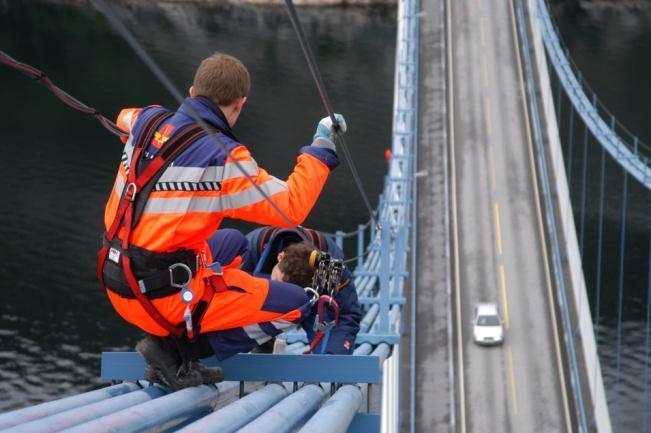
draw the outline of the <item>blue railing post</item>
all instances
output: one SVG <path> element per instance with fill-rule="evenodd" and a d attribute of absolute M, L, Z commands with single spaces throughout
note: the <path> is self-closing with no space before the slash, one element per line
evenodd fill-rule
<path fill-rule="evenodd" d="M 343 246 L 344 232 L 340 230 L 337 230 L 335 234 L 335 241 L 337 246 L 343 251 Z"/>
<path fill-rule="evenodd" d="M 357 240 L 357 260 L 356 271 L 362 271 L 365 269 L 364 262 L 364 256 L 363 258 L 364 250 L 364 232 L 365 228 L 362 224 L 358 225 Z M 370 224 L 372 225 L 373 223 L 371 220 Z"/>
<path fill-rule="evenodd" d="M 380 283 L 379 296 L 380 305 L 379 320 L 379 333 L 389 333 L 389 309 L 391 263 L 391 240 L 390 225 L 389 221 L 385 221 L 382 225 L 381 233 L 380 252 L 380 260 L 379 279 Z"/>

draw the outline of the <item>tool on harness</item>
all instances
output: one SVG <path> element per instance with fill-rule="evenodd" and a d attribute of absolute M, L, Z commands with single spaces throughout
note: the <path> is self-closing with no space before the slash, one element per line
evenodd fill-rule
<path fill-rule="evenodd" d="M 344 267 L 343 259 L 334 259 L 329 253 L 317 250 L 313 250 L 310 256 L 310 266 L 315 269 L 312 284 L 312 288 L 316 290 L 321 295 L 326 294 L 333 299 L 337 294 L 339 290 L 341 277 L 343 273 Z"/>
<path fill-rule="evenodd" d="M 190 335 L 193 331 L 192 314 L 190 306 L 191 303 L 194 299 L 194 293 L 188 286 L 192 279 L 193 274 L 189 267 L 182 263 L 175 263 L 169 267 L 170 281 L 170 285 L 180 289 L 180 293 L 181 299 L 186 305 L 183 316 L 186 327 L 186 332 Z M 179 267 L 187 272 L 187 278 L 184 282 L 176 283 L 174 279 L 174 269 L 179 268 Z"/>
<path fill-rule="evenodd" d="M 195 332 L 199 330 L 201 319 L 215 292 L 227 290 L 221 274 L 211 277 L 201 297 L 192 309 L 190 304 L 195 297 L 188 286 L 200 266 L 198 256 L 192 251 L 190 260 L 171 263 L 168 262 L 180 253 L 187 253 L 187 249 L 171 253 L 157 253 L 131 246 L 131 232 L 137 225 L 150 193 L 163 172 L 182 151 L 206 133 L 199 125 L 190 125 L 180 129 L 172 138 L 168 140 L 152 158 L 145 158 L 144 153 L 155 132 L 173 113 L 166 111 L 158 111 L 148 118 L 133 141 L 134 148 L 131 159 L 131 165 L 114 219 L 104 236 L 104 244 L 98 255 L 97 273 L 101 283 L 104 288 L 122 296 L 124 291 L 111 287 L 112 280 L 123 280 L 131 291 L 131 296 L 136 298 L 148 315 L 160 326 L 174 336 L 179 337 L 184 335 L 193 340 Z M 164 296 L 181 291 L 182 299 L 191 298 L 187 305 L 184 316 L 185 326 L 169 322 L 156 308 L 151 301 L 156 295 L 165 289 L 169 291 Z M 139 253 L 145 251 L 145 257 L 157 264 L 148 270 L 150 263 L 141 263 Z M 142 276 L 143 269 L 147 275 Z"/>
<path fill-rule="evenodd" d="M 314 325 L 314 330 L 316 331 L 316 335 L 309 348 L 302 354 L 311 354 L 324 337 L 328 331 L 339 325 L 339 319 L 340 311 L 338 303 L 329 295 L 321 295 L 318 300 L 317 307 L 317 316 Z M 334 316 L 333 320 L 327 322 L 326 307 L 330 308 L 333 312 Z"/>

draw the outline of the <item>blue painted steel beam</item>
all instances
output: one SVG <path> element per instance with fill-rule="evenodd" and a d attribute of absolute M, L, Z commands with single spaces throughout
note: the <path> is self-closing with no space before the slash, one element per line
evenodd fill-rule
<path fill-rule="evenodd" d="M 16 426 L 7 430 L 3 430 L 2 433 L 45 433 L 56 432 L 122 410 L 165 395 L 170 391 L 158 386 L 149 386 L 149 387 L 131 392 L 65 411 Z"/>
<path fill-rule="evenodd" d="M 353 354 L 354 356 L 367 355 L 371 353 L 372 347 L 370 344 L 366 343 L 359 345 L 354 351 Z"/>
<path fill-rule="evenodd" d="M 234 402 L 190 424 L 178 431 L 178 433 L 232 433 L 236 431 L 252 421 L 288 395 L 288 390 L 283 386 L 279 384 L 271 384 L 250 394 L 245 397 Z"/>
<path fill-rule="evenodd" d="M 133 433 L 150 430 L 164 426 L 167 430 L 207 414 L 211 409 L 211 404 L 219 397 L 220 393 L 239 386 L 236 382 L 222 382 L 216 386 L 206 385 L 184 389 L 156 399 L 96 419 L 76 426 L 70 429 L 63 430 L 67 433 Z"/>
<path fill-rule="evenodd" d="M 203 360 L 204 364 L 210 366 L 221 366 L 224 370 L 225 380 L 232 381 L 305 382 L 371 383 L 380 383 L 381 369 L 378 357 L 370 356 L 314 355 L 286 355 L 280 356 L 269 354 L 239 354 L 219 363 L 214 357 Z M 135 352 L 103 352 L 102 357 L 102 379 L 107 380 L 126 380 L 142 377 L 145 365 L 144 360 Z"/>
<path fill-rule="evenodd" d="M 359 303 L 363 305 L 370 305 L 379 303 L 380 301 L 378 297 L 360 297 L 359 299 Z M 393 304 L 404 305 L 406 301 L 404 297 L 391 297 L 387 300 L 389 304 Z"/>
<path fill-rule="evenodd" d="M 135 383 L 124 383 L 85 393 L 72 396 L 5 413 L 0 415 L 0 429 L 4 429 L 58 413 L 120 395 L 141 389 L 141 386 Z"/>
<path fill-rule="evenodd" d="M 381 418 L 380 414 L 357 413 L 354 417 L 346 433 L 363 433 L 380 432 L 381 426 Z"/>
<path fill-rule="evenodd" d="M 376 332 L 367 333 L 363 332 L 358 334 L 355 340 L 355 345 L 367 343 L 374 345 L 382 343 L 397 344 L 400 342 L 400 336 L 396 334 L 387 334 Z M 302 331 L 298 332 L 290 332 L 283 335 L 288 343 L 293 344 L 298 342 L 307 343 L 307 335 Z"/>
<path fill-rule="evenodd" d="M 299 431 L 299 433 L 346 433 L 350 425 L 355 414 L 362 404 L 362 394 L 359 388 L 353 385 L 345 385 L 336 392 Z"/>
<path fill-rule="evenodd" d="M 326 393 L 320 386 L 314 385 L 306 385 L 277 404 L 243 428 L 237 433 L 288 433 L 292 432 L 309 418 L 318 408 L 325 397 Z"/>

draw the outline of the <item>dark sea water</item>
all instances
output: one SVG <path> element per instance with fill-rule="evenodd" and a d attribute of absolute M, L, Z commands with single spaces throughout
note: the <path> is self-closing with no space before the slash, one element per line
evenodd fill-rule
<path fill-rule="evenodd" d="M 621 167 L 610 159 L 606 162 L 604 220 L 601 278 L 601 296 L 596 296 L 601 148 L 592 140 L 588 140 L 586 160 L 583 146 L 584 128 L 575 119 L 572 152 L 569 147 L 569 119 L 566 98 L 561 109 L 561 129 L 567 157 L 571 154 L 571 189 L 577 225 L 580 233 L 583 162 L 586 161 L 586 186 L 584 224 L 584 269 L 594 318 L 599 317 L 599 351 L 614 432 L 644 432 L 645 415 L 649 410 L 649 401 L 645 399 L 645 374 L 651 370 L 647 356 L 646 331 L 651 223 L 651 193 L 629 176 L 625 221 L 622 217 L 624 178 Z M 592 4 L 587 1 L 582 9 L 557 6 L 554 11 L 569 51 L 586 81 L 602 101 L 626 127 L 646 143 L 651 143 L 651 79 L 651 2 L 623 3 L 616 2 Z M 621 311 L 622 322 L 619 340 L 617 334 L 621 261 L 620 249 L 622 221 L 626 222 L 624 242 L 625 248 Z"/>
<path fill-rule="evenodd" d="M 99 352 L 106 350 L 130 350 L 141 334 L 116 315 L 96 282 L 94 263 L 98 247 L 104 201 L 110 189 L 122 149 L 121 143 L 91 119 L 62 105 L 50 92 L 11 69 L 0 67 L 0 81 L 2 144 L 0 151 L 0 401 L 0 412 L 100 387 Z M 201 59 L 217 50 L 239 56 L 251 72 L 253 85 L 249 100 L 234 132 L 249 146 L 260 165 L 282 179 L 290 173 L 299 147 L 310 143 L 317 121 L 325 115 L 284 8 L 218 7 L 144 3 L 119 10 L 131 30 L 177 86 L 185 92 Z M 85 3 L 0 0 L 0 48 L 15 58 L 42 69 L 65 90 L 111 118 L 122 108 L 158 103 L 173 108 L 178 105 L 103 18 Z M 383 155 L 390 141 L 395 42 L 395 8 L 324 8 L 299 11 L 336 110 L 345 114 L 349 128 L 347 141 L 373 205 L 377 202 L 386 168 Z M 369 218 L 344 162 L 331 177 L 307 225 L 327 231 L 352 230 Z M 225 225 L 248 229 L 252 226 L 229 221 Z"/>

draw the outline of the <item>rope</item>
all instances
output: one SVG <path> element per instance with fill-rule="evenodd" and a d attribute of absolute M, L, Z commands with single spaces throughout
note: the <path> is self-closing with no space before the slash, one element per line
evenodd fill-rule
<path fill-rule="evenodd" d="M 78 111 L 95 117 L 103 127 L 113 134 L 122 137 L 127 137 L 128 133 L 120 128 L 114 123 L 102 115 L 95 109 L 81 102 L 54 84 L 47 75 L 40 70 L 32 66 L 20 62 L 14 59 L 2 50 L 0 50 L 0 63 L 4 64 L 20 72 L 41 84 L 51 91 L 58 99 L 68 106 Z"/>
<path fill-rule="evenodd" d="M 566 169 L 568 182 L 571 186 L 572 172 L 573 148 L 573 140 L 574 118 L 574 110 L 572 105 L 570 103 L 570 113 L 568 131 L 568 154 L 566 159 L 567 163 Z"/>
<path fill-rule="evenodd" d="M 350 169 L 354 181 L 358 189 L 370 216 L 371 220 L 375 220 L 375 212 L 372 208 L 366 192 L 361 182 L 361 179 L 342 134 L 336 132 L 340 128 L 332 107 L 322 78 L 312 51 L 308 43 L 298 17 L 298 15 L 292 0 L 285 0 L 290 20 L 295 32 L 314 81 L 319 92 L 322 102 L 327 113 L 330 118 L 335 129 L 335 141 L 338 141 L 344 157 Z"/>
<path fill-rule="evenodd" d="M 619 390 L 621 363 L 622 318 L 623 312 L 623 293 L 624 289 L 623 285 L 624 275 L 625 238 L 626 230 L 627 201 L 628 181 L 628 172 L 623 168 L 624 176 L 621 222 L 620 243 L 620 259 L 618 299 L 617 325 L 616 342 L 616 376 L 614 393 L 615 397 L 614 431 L 619 431 Z"/>
<path fill-rule="evenodd" d="M 104 15 L 113 27 L 125 40 L 131 47 L 142 61 L 148 66 L 150 70 L 159 80 L 168 91 L 180 104 L 185 99 L 172 82 L 146 51 L 134 37 L 107 3 L 103 0 L 90 0 L 97 10 Z M 201 128 L 207 132 L 209 137 L 226 153 L 243 175 L 286 223 L 291 228 L 303 231 L 302 227 L 295 224 L 286 215 L 271 199 L 244 169 L 240 163 L 236 158 L 231 157 L 231 153 L 210 127 L 189 104 L 187 108 L 194 120 Z"/>
<path fill-rule="evenodd" d="M 583 156 L 582 165 L 581 199 L 580 226 L 580 238 L 579 243 L 581 259 L 583 260 L 584 254 L 585 225 L 586 205 L 587 162 L 588 156 L 588 126 L 584 124 Z"/>
<path fill-rule="evenodd" d="M 644 384 L 644 406 L 643 427 L 642 432 L 646 433 L 648 430 L 649 395 L 649 364 L 651 353 L 651 231 L 650 229 L 649 244 L 649 264 L 648 283 L 646 316 L 645 339 L 645 345 L 646 349 L 645 353 Z"/>

